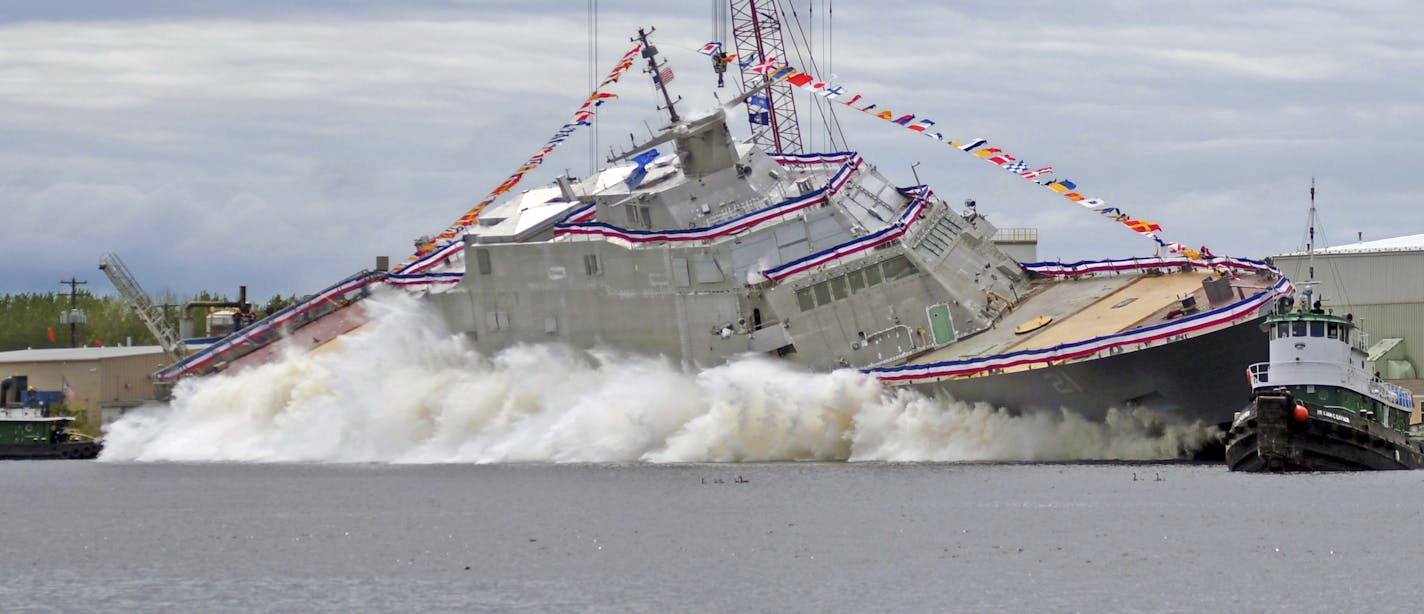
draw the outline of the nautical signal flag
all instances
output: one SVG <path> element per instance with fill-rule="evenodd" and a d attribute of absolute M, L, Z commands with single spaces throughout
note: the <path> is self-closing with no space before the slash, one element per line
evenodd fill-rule
<path fill-rule="evenodd" d="M 711 56 L 713 55 L 722 48 L 722 43 L 718 41 L 712 41 L 714 42 L 709 42 L 699 51 L 705 55 Z"/>
<path fill-rule="evenodd" d="M 766 61 L 757 64 L 751 67 L 751 71 L 760 74 L 765 74 L 776 68 L 776 58 L 773 56 L 767 58 Z"/>
<path fill-rule="evenodd" d="M 571 136 L 579 126 L 591 126 L 594 110 L 604 102 L 617 98 L 616 94 L 603 91 L 604 87 L 617 83 L 624 72 L 632 67 L 636 57 L 642 49 L 641 44 L 635 44 L 620 60 L 599 85 L 574 114 L 570 121 L 564 124 L 544 146 L 482 200 L 460 217 L 454 225 L 439 235 L 437 240 L 424 241 L 417 245 L 416 253 L 409 258 L 406 265 L 395 267 L 392 272 L 399 272 L 412 262 L 458 239 L 466 227 L 475 224 L 484 208 L 495 201 L 498 197 L 511 190 L 520 182 L 525 174 L 540 166 L 556 146 Z M 672 79 L 671 69 L 666 67 L 660 77 L 664 83 Z"/>
<path fill-rule="evenodd" d="M 848 100 L 840 101 L 843 105 L 898 125 L 959 149 L 1019 175 L 1095 212 L 1109 215 L 1105 200 L 1089 197 L 1077 192 L 1076 183 L 1066 180 L 1042 180 L 1038 178 L 1054 173 L 1052 166 L 1031 170 L 1027 163 L 995 147 L 988 147 L 986 138 L 962 143 L 946 138 L 942 133 L 928 131 L 936 122 L 925 118 L 918 118 L 913 114 L 895 113 L 867 100 L 860 94 L 850 94 Z M 751 71 L 767 76 L 771 81 L 783 81 L 798 88 L 829 99 L 841 96 L 844 92 L 841 87 L 817 80 L 808 73 L 778 62 L 775 57 L 768 57 L 766 61 L 752 66 Z M 1174 253 L 1181 253 L 1192 259 L 1199 258 L 1199 252 L 1179 247 L 1178 244 L 1165 242 L 1157 236 L 1160 226 L 1150 222 L 1132 219 L 1123 214 L 1118 214 L 1128 221 L 1125 225 Z M 759 123 L 753 107 L 749 104 L 753 123 Z"/>

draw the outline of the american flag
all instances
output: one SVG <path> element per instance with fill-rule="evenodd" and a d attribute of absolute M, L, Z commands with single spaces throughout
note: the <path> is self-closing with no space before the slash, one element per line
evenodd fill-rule
<path fill-rule="evenodd" d="M 673 71 L 670 65 L 662 67 L 658 74 L 659 81 L 664 84 L 666 84 L 673 80 L 674 76 Z"/>

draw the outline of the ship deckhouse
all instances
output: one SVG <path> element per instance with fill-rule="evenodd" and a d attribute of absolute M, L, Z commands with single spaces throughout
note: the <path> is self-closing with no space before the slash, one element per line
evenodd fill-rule
<path fill-rule="evenodd" d="M 1326 408 L 1379 419 L 1385 426 L 1406 430 L 1413 397 L 1407 389 L 1383 381 L 1366 370 L 1367 354 L 1364 333 L 1357 328 L 1352 316 L 1337 316 L 1317 308 L 1273 315 L 1265 323 L 1269 337 L 1270 362 L 1253 364 L 1247 371 L 1253 390 L 1288 388 L 1298 399 Z"/>

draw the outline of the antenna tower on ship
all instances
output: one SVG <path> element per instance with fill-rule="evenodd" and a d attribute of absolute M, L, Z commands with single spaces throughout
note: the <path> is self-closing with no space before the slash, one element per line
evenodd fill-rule
<path fill-rule="evenodd" d="M 777 0 L 730 0 L 730 12 L 733 34 L 744 87 L 751 86 L 764 80 L 763 75 L 753 72 L 751 68 L 772 58 L 783 64 L 787 58 L 782 36 L 781 11 Z M 766 102 L 766 124 L 752 123 L 752 142 L 765 149 L 786 153 L 803 153 L 803 148 L 792 88 L 786 83 L 769 82 L 764 86 L 762 95 Z"/>
<path fill-rule="evenodd" d="M 1315 180 L 1312 176 L 1310 191 L 1310 203 L 1308 225 L 1308 233 L 1309 233 L 1307 246 L 1308 262 L 1308 275 L 1309 281 L 1314 281 L 1314 260 L 1315 226 L 1316 211 L 1315 198 Z"/>
<path fill-rule="evenodd" d="M 1314 256 L 1316 212 L 1315 195 L 1315 181 L 1312 176 L 1310 191 L 1310 204 L 1308 216 L 1308 234 L 1306 250 L 1307 254 L 1308 279 L 1299 285 L 1302 293 L 1305 298 L 1305 303 L 1301 308 L 1306 311 L 1314 309 L 1319 302 L 1316 296 L 1315 289 L 1317 283 L 1314 276 Z"/>
<path fill-rule="evenodd" d="M 671 97 L 666 87 L 666 81 L 671 80 L 672 73 L 671 68 L 667 66 L 659 67 L 656 58 L 658 51 L 648 40 L 648 35 L 655 31 L 655 27 L 646 32 L 640 27 L 637 39 L 642 45 L 642 56 L 648 61 L 646 72 L 651 73 L 654 84 L 661 93 L 666 103 L 665 109 L 669 111 L 671 123 L 679 123 L 680 118 L 674 106 L 675 101 Z"/>

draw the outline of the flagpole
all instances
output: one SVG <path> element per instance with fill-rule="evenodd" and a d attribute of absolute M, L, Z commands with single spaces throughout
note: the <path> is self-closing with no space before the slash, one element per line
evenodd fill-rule
<path fill-rule="evenodd" d="M 660 75 L 655 56 L 658 50 L 648 42 L 647 37 L 649 33 L 640 28 L 638 32 L 638 39 L 642 45 L 642 56 L 648 60 L 648 70 L 653 76 L 654 83 L 662 94 L 666 103 L 666 107 L 670 114 L 671 122 L 676 123 L 680 122 L 680 118 L 676 111 L 672 100 Z"/>

